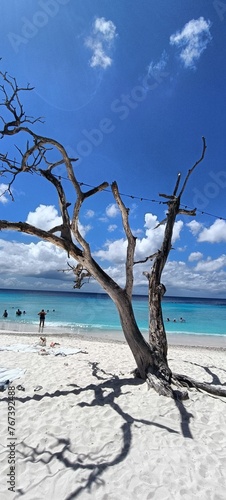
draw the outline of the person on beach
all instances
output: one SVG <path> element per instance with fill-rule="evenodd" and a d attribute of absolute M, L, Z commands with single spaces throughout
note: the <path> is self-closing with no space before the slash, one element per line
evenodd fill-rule
<path fill-rule="evenodd" d="M 44 309 L 42 309 L 38 314 L 40 318 L 39 327 L 39 331 L 42 330 L 43 330 L 45 322 L 46 311 L 45 313 Z"/>
<path fill-rule="evenodd" d="M 18 308 L 17 312 L 16 310 L 16 315 L 19 316 L 22 314 L 22 311 Z"/>
<path fill-rule="evenodd" d="M 3 317 L 6 318 L 8 317 L 8 313 L 7 310 L 4 310 Z"/>

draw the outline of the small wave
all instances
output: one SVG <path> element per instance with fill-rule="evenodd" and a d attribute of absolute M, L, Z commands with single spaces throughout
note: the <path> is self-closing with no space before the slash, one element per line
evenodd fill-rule
<path fill-rule="evenodd" d="M 171 330 L 173 331 L 166 331 L 166 334 L 169 335 L 173 334 L 174 335 L 188 335 L 205 336 L 216 336 L 225 337 L 226 333 L 211 332 L 211 333 L 202 332 L 188 331 L 175 331 Z"/>

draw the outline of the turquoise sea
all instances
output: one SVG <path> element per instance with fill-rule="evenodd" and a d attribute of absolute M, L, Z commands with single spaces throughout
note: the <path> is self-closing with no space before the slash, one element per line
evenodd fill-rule
<path fill-rule="evenodd" d="M 0 321 L 0 330 L 37 333 L 39 320 L 38 313 L 43 307 L 47 312 L 45 329 L 46 333 L 64 333 L 89 335 L 98 333 L 100 338 L 105 331 L 113 338 L 123 336 L 116 308 L 110 298 L 104 294 L 82 293 L 77 291 L 71 292 L 65 292 L 21 290 L 9 290 L 1 289 L 0 294 L 0 317 L 6 308 L 9 314 L 6 319 L 2 317 Z M 215 335 L 226 337 L 226 299 L 214 299 L 163 297 L 163 312 L 167 334 Z M 148 332 L 148 301 L 146 296 L 134 296 L 133 301 L 135 313 L 139 327 L 144 334 Z M 18 308 L 26 312 L 19 317 L 15 316 Z M 186 322 L 179 322 L 182 316 Z"/>

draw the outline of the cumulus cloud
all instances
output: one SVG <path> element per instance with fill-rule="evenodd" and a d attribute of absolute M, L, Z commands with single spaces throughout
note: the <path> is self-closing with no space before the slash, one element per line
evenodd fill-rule
<path fill-rule="evenodd" d="M 143 232 L 143 229 L 139 228 L 135 229 L 132 229 L 132 233 L 133 235 L 138 237 L 139 235 L 143 234 L 144 230 Z"/>
<path fill-rule="evenodd" d="M 120 213 L 120 211 L 117 205 L 117 204 L 112 203 L 114 204 L 109 204 L 106 209 L 106 215 L 111 218 L 113 218 L 119 215 Z"/>
<path fill-rule="evenodd" d="M 47 231 L 54 227 L 62 225 L 62 218 L 58 216 L 58 213 L 56 209 L 53 205 L 48 205 L 50 206 L 40 204 L 35 210 L 34 212 L 29 212 L 26 222 L 34 226 Z M 91 228 L 91 225 L 82 225 L 79 221 L 78 226 L 80 231 L 83 237 L 84 237 Z"/>
<path fill-rule="evenodd" d="M 112 59 L 109 54 L 109 52 L 113 45 L 114 40 L 116 36 L 116 27 L 111 20 L 107 20 L 103 17 L 100 18 L 96 18 L 93 25 L 92 32 L 91 36 L 85 39 L 85 45 L 92 50 L 93 54 L 90 61 L 90 67 L 100 67 L 104 69 L 112 65 Z"/>
<path fill-rule="evenodd" d="M 153 229 L 157 226 L 158 222 L 157 216 L 151 213 L 146 213 L 144 217 L 145 221 L 145 222 L 144 226 L 148 229 Z M 162 228 L 163 230 L 163 226 L 161 226 Z"/>
<path fill-rule="evenodd" d="M 178 47 L 182 49 L 180 53 L 180 58 L 186 68 L 195 68 L 195 64 L 199 59 L 201 55 L 207 47 L 212 38 L 210 31 L 211 24 L 209 20 L 205 20 L 202 16 L 198 19 L 193 19 L 186 24 L 181 31 L 178 31 L 170 36 L 170 44 Z"/>
<path fill-rule="evenodd" d="M 157 216 L 150 213 L 146 213 L 145 216 L 145 235 L 142 239 L 137 238 L 136 243 L 136 247 L 135 260 L 142 260 L 156 252 L 160 247 L 162 243 L 164 231 L 164 225 L 159 226 L 158 228 L 154 229 L 158 224 Z M 107 241 L 104 246 L 104 248 L 96 252 L 94 255 L 102 260 L 112 261 L 110 262 L 117 263 L 123 262 L 125 261 L 127 246 L 127 240 L 122 238 L 114 241 Z M 180 233 L 182 229 L 183 225 L 183 221 L 177 221 L 174 226 L 172 242 L 174 243 L 180 237 Z"/>
<path fill-rule="evenodd" d="M 87 47 L 91 48 L 93 51 L 93 55 L 90 61 L 90 65 L 91 67 L 95 67 L 99 66 L 105 69 L 112 64 L 112 60 L 111 57 L 106 54 L 103 48 L 103 44 L 100 42 L 94 41 L 90 39 L 88 40 L 87 41 Z"/>
<path fill-rule="evenodd" d="M 198 260 L 202 259 L 203 255 L 201 252 L 192 252 L 189 256 L 188 258 L 189 262 L 197 261 Z"/>
<path fill-rule="evenodd" d="M 219 219 L 217 219 L 209 228 L 205 228 L 199 233 L 198 240 L 200 242 L 204 242 L 217 243 L 226 241 L 226 221 Z"/>
<path fill-rule="evenodd" d="M 192 220 L 192 221 L 186 224 L 186 225 L 190 230 L 193 235 L 194 236 L 195 236 L 202 230 L 203 226 L 202 224 L 194 220 Z"/>
<path fill-rule="evenodd" d="M 218 295 L 225 292 L 225 288 L 226 272 L 220 267 L 224 259 L 220 257 L 220 260 L 212 261 L 212 265 L 203 266 L 203 269 L 189 266 L 183 261 L 170 260 L 167 262 L 163 272 L 162 281 L 166 287 L 168 294 L 172 295 L 197 296 L 211 296 Z M 134 277 L 135 291 L 137 290 L 140 292 L 147 293 L 148 289 L 148 285 L 147 278 L 143 275 L 143 271 L 147 271 L 150 272 L 152 265 L 151 261 L 144 264 L 141 264 L 134 266 Z M 119 285 L 123 287 L 125 284 L 125 268 L 124 263 L 117 263 L 117 265 L 110 265 L 104 269 L 111 277 L 117 281 Z"/>
<path fill-rule="evenodd" d="M 104 248 L 94 253 L 94 256 L 99 258 L 99 259 L 103 261 L 104 260 L 110 261 L 114 263 L 118 263 L 123 262 L 125 261 L 127 246 L 127 241 L 122 238 L 121 239 L 113 241 L 108 241 L 104 244 Z"/>
<path fill-rule="evenodd" d="M 0 281 L 1 287 L 18 288 L 26 288 L 26 284 L 30 282 L 37 287 L 51 288 L 51 280 L 54 279 L 54 286 L 60 286 L 66 289 L 70 285 L 72 278 L 69 273 L 60 273 L 58 270 L 67 268 L 67 254 L 62 250 L 48 242 L 41 241 L 37 243 L 24 243 L 0 239 L 0 265 L 2 271 Z M 168 260 L 163 273 L 162 281 L 166 287 L 168 294 L 175 295 L 213 296 L 225 293 L 226 271 L 226 255 L 224 254 L 214 260 L 210 258 L 203 260 L 201 252 L 192 252 L 189 259 L 190 264 L 181 261 Z M 114 242 L 108 241 L 100 252 L 98 258 L 102 261 L 109 259 L 109 264 L 104 267 L 105 271 L 123 287 L 125 283 L 125 259 L 127 247 L 127 241 L 122 238 Z M 146 249 L 150 255 L 157 250 L 162 241 L 162 226 L 156 229 L 150 229 L 156 226 L 157 218 L 151 214 L 146 214 L 146 236 L 143 240 L 140 250 L 140 254 L 143 258 L 147 256 Z M 135 287 L 134 292 L 142 292 L 147 293 L 147 279 L 142 273 L 151 269 L 152 261 L 134 266 L 134 281 Z M 181 223 L 176 230 L 174 238 L 179 238 L 182 225 Z M 61 285 L 57 285 L 57 280 L 61 280 Z M 75 261 L 69 259 L 72 266 Z M 172 251 L 169 257 L 173 257 L 174 253 Z M 20 260 L 23 254 L 23 261 Z"/>
<path fill-rule="evenodd" d="M 210 268 L 197 269 L 198 263 L 195 268 L 189 267 L 183 261 L 169 261 L 166 265 L 163 275 L 163 281 L 168 291 L 170 288 L 171 294 L 180 295 L 182 293 L 188 296 L 191 294 L 195 296 L 213 296 L 216 294 L 220 294 L 225 292 L 225 285 L 226 273 L 223 269 L 216 271 Z"/>
<path fill-rule="evenodd" d="M 34 212 L 29 212 L 26 222 L 31 225 L 35 226 L 44 230 L 48 230 L 54 227 L 62 224 L 62 218 L 58 216 L 58 213 L 56 209 L 53 205 L 48 206 L 40 204 L 35 210 Z"/>
<path fill-rule="evenodd" d="M 111 21 L 106 21 L 104 17 L 100 18 L 96 18 L 93 29 L 94 33 L 95 34 L 100 35 L 98 34 L 102 34 L 102 35 L 106 41 L 110 41 L 114 39 L 116 35 L 116 28 L 113 22 Z"/>
<path fill-rule="evenodd" d="M 58 270 L 66 268 L 67 254 L 62 250 L 48 242 L 40 241 L 37 243 L 32 242 L 28 244 L 11 241 L 11 242 L 1 239 L 0 242 L 0 264 L 2 275 L 4 274 L 13 276 L 14 278 L 18 275 L 29 276 L 44 276 L 48 277 L 51 274 L 57 276 L 59 280 L 60 278 Z M 21 262 L 21 255 L 23 255 L 23 259 Z"/>
<path fill-rule="evenodd" d="M 213 259 L 209 258 L 204 261 L 199 261 L 195 268 L 195 271 L 208 272 L 218 271 L 226 266 L 226 255 L 222 254 L 224 255 L 222 255 L 216 259 Z"/>
<path fill-rule="evenodd" d="M 1 183 L 0 186 L 0 203 L 5 204 L 9 201 L 9 199 L 7 195 L 8 185 L 7 185 L 3 183 Z"/>
<path fill-rule="evenodd" d="M 136 250 L 135 256 L 137 260 L 141 260 L 150 255 L 156 252 L 160 247 L 162 243 L 165 227 L 165 225 L 162 225 L 156 228 L 159 222 L 156 216 L 152 214 L 148 213 L 145 216 L 145 227 L 147 228 L 145 232 L 145 237 L 141 238 L 142 239 L 137 239 Z M 183 221 L 177 221 L 174 226 L 173 232 L 172 243 L 174 243 L 180 237 L 180 233 L 182 229 L 183 225 Z"/>

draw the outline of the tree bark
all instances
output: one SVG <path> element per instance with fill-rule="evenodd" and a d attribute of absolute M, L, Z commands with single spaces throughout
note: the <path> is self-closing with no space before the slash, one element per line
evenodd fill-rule
<path fill-rule="evenodd" d="M 132 304 L 125 291 L 111 296 L 117 308 L 119 315 L 123 332 L 126 340 L 133 354 L 137 367 L 133 374 L 147 381 L 149 386 L 155 389 L 159 394 L 167 396 L 173 397 L 173 391 L 171 387 L 171 381 L 172 373 L 168 365 L 167 358 L 162 355 L 162 350 L 157 347 L 156 344 L 150 344 L 146 341 L 141 333 L 134 316 Z"/>

